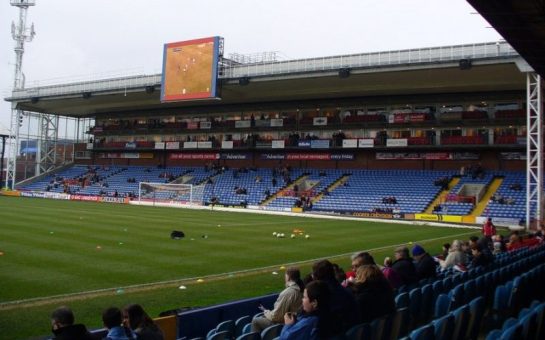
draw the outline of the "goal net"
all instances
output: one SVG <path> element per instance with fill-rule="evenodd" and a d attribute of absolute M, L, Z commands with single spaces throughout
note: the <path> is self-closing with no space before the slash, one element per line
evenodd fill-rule
<path fill-rule="evenodd" d="M 185 204 L 202 205 L 205 185 L 177 184 L 160 183 L 140 182 L 139 185 L 139 202 L 168 203 L 176 203 Z"/>

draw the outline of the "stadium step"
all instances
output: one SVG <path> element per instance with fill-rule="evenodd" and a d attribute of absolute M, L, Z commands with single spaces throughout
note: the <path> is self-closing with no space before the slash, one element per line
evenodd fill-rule
<path fill-rule="evenodd" d="M 480 216 L 485 210 L 491 198 L 496 192 L 502 183 L 503 182 L 503 178 L 496 177 L 492 181 L 483 197 L 478 203 L 474 209 L 471 213 L 470 216 Z"/>
<path fill-rule="evenodd" d="M 321 200 L 323 197 L 326 190 L 330 192 L 334 190 L 336 188 L 342 185 L 347 182 L 350 176 L 350 175 L 345 174 L 339 178 L 329 186 L 321 193 L 313 198 L 312 201 L 313 204 Z"/>
<path fill-rule="evenodd" d="M 433 208 L 437 205 L 442 203 L 446 201 L 446 198 L 452 188 L 453 188 L 457 185 L 460 180 L 460 178 L 458 177 L 454 177 L 449 181 L 448 185 L 448 189 L 441 191 L 434 201 L 431 202 L 431 203 L 426 209 L 424 213 L 428 214 L 432 214 L 433 212 Z"/>
<path fill-rule="evenodd" d="M 307 175 L 303 174 L 289 185 L 282 189 L 277 192 L 261 203 L 260 206 L 265 206 L 267 205 L 278 197 L 282 197 L 286 195 L 284 194 L 289 191 L 293 190 L 294 186 L 300 184 L 306 180 L 309 176 L 310 175 Z"/>

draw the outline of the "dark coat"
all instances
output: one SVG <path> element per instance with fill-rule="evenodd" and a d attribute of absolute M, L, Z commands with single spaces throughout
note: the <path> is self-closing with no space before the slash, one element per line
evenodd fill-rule
<path fill-rule="evenodd" d="M 336 319 L 333 323 L 332 333 L 335 334 L 343 333 L 358 322 L 358 310 L 352 291 L 343 287 L 335 280 L 327 280 L 326 282 L 329 288 L 330 294 L 330 309 L 332 317 Z"/>
<path fill-rule="evenodd" d="M 410 285 L 415 283 L 418 281 L 417 276 L 416 269 L 413 263 L 412 259 L 400 258 L 402 259 L 397 260 L 392 264 L 392 268 L 398 273 L 401 278 L 402 283 L 405 285 Z"/>
<path fill-rule="evenodd" d="M 146 327 L 148 328 L 136 329 L 135 331 L 138 340 L 163 340 L 164 338 L 163 334 L 159 328 L 155 327 L 156 328 Z"/>
<path fill-rule="evenodd" d="M 437 273 L 436 268 L 438 264 L 427 252 L 419 260 L 415 262 L 415 266 L 418 280 L 430 278 L 435 278 Z"/>
<path fill-rule="evenodd" d="M 376 318 L 384 316 L 394 312 L 395 308 L 394 294 L 392 289 L 387 280 L 381 280 L 377 282 L 367 282 L 356 284 L 354 289 L 356 301 L 357 303 L 362 323 L 369 322 Z"/>
<path fill-rule="evenodd" d="M 67 326 L 53 330 L 54 336 L 55 334 L 54 340 L 93 340 L 94 338 L 88 331 L 84 325 L 80 324 L 73 325 Z"/>

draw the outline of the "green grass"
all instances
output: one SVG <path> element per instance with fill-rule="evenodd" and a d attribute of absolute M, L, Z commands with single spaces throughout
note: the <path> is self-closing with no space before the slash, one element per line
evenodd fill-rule
<path fill-rule="evenodd" d="M 74 309 L 77 321 L 86 323 L 91 328 L 100 327 L 100 311 L 111 305 L 121 306 L 131 302 L 141 303 L 153 316 L 161 311 L 184 306 L 202 306 L 274 292 L 282 289 L 282 277 L 270 274 L 281 265 L 327 257 L 332 258 L 342 266 L 347 267 L 349 254 L 357 250 L 371 249 L 378 262 L 392 253 L 393 246 L 410 241 L 422 243 L 433 252 L 438 252 L 441 244 L 457 237 L 466 239 L 473 230 L 352 221 L 347 221 L 195 210 L 162 208 L 80 202 L 0 197 L 0 251 L 5 252 L 0 258 L 0 331 L 0 339 L 22 339 L 49 334 L 49 312 L 58 306 L 65 303 Z M 169 239 L 170 230 L 184 230 L 186 238 L 178 241 Z M 294 228 L 303 229 L 311 238 L 288 238 Z M 273 232 L 284 232 L 288 237 L 281 239 L 272 237 Z M 53 296 L 99 291 L 98 292 L 62 298 Z M 4 303 L 20 300 L 22 304 L 15 306 Z M 187 291 L 176 288 L 182 283 L 187 286 Z M 308 272 L 308 264 L 302 264 L 303 272 Z M 144 288 L 140 285 L 164 282 Z M 196 278 L 205 278 L 204 283 L 197 283 Z M 244 274 L 239 272 L 256 269 Z"/>

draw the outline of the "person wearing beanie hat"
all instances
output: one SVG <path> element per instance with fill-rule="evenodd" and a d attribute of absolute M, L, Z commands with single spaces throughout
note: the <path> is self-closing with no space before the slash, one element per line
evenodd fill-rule
<path fill-rule="evenodd" d="M 413 257 L 419 256 L 425 253 L 425 250 L 419 245 L 417 244 L 413 247 L 412 252 Z"/>
<path fill-rule="evenodd" d="M 421 245 L 415 244 L 412 250 L 412 254 L 415 260 L 415 264 L 418 280 L 426 279 L 431 278 L 436 278 L 436 269 L 437 263 L 425 250 Z"/>

